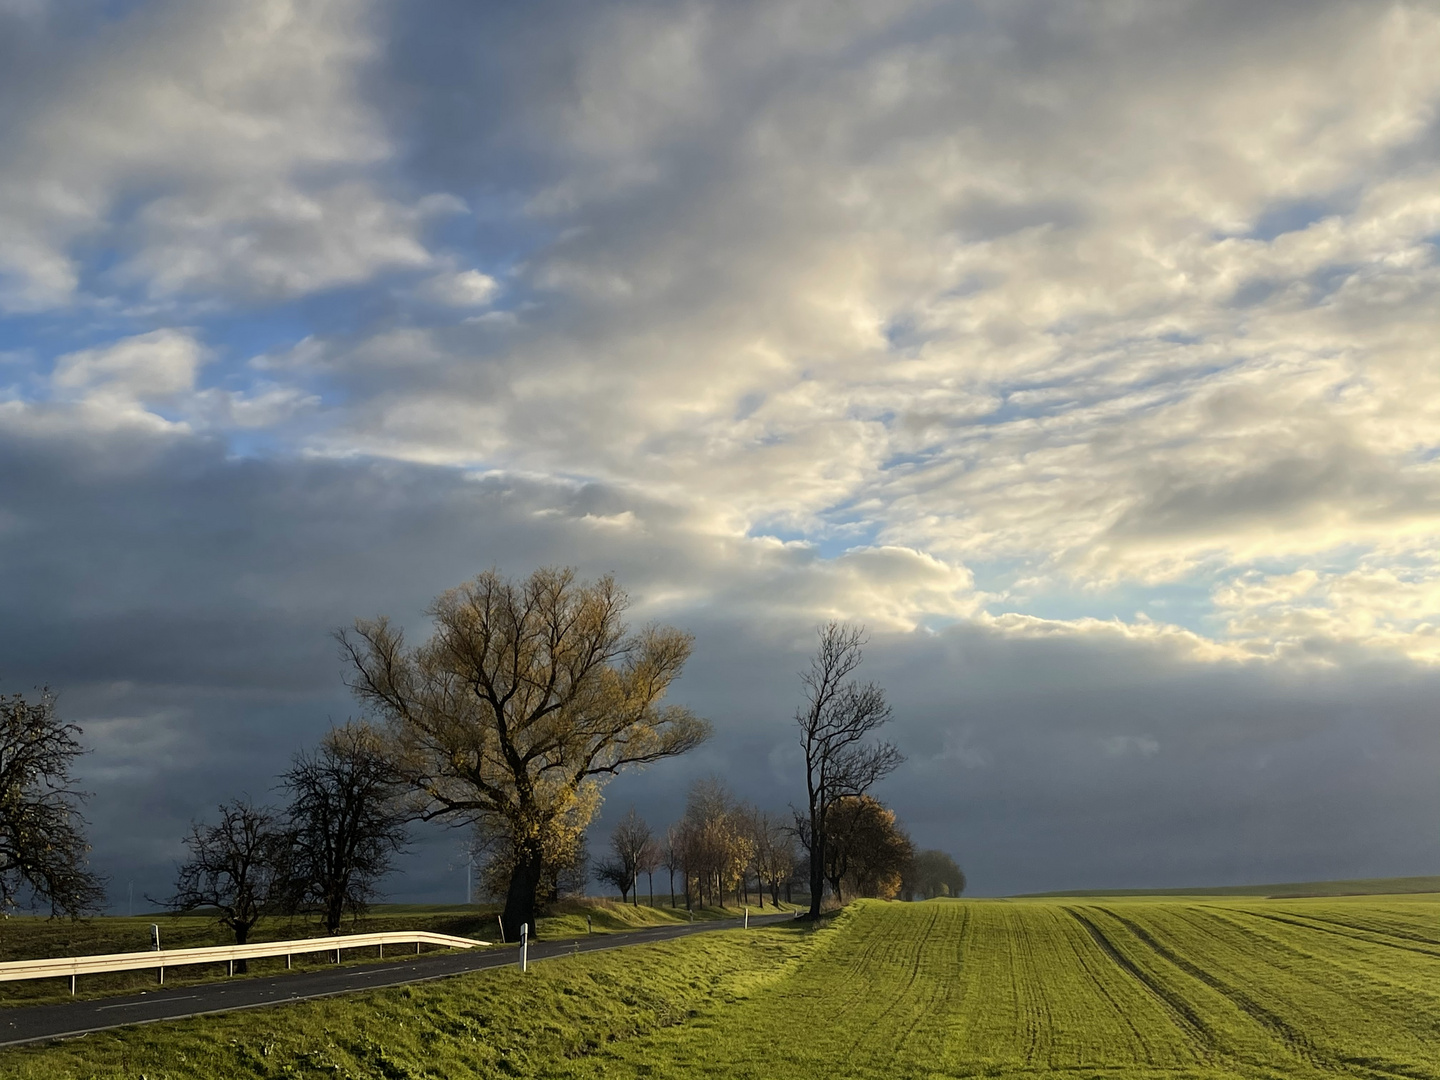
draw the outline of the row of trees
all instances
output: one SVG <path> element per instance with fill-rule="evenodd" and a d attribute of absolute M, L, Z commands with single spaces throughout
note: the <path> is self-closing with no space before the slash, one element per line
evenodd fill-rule
<path fill-rule="evenodd" d="M 708 903 L 724 904 L 728 893 L 746 903 L 753 892 L 762 908 L 767 888 L 776 904 L 783 889 L 789 898 L 797 858 L 792 830 L 785 820 L 736 801 L 720 780 L 711 778 L 696 782 L 691 788 L 683 817 L 658 835 L 632 808 L 611 833 L 611 855 L 596 865 L 595 877 L 619 890 L 622 900 L 633 898 L 638 904 L 640 873 L 646 874 L 652 905 L 654 901 L 653 875 L 662 868 L 667 872 L 669 903 L 678 907 L 677 874 L 687 908 Z"/>
<path fill-rule="evenodd" d="M 736 801 L 718 778 L 699 780 L 690 789 L 683 818 L 659 833 L 631 809 L 611 831 L 610 855 L 596 866 L 595 875 L 620 893 L 622 901 L 639 902 L 639 876 L 646 874 L 651 904 L 655 903 L 654 874 L 662 868 L 668 872 L 668 903 L 677 907 L 683 894 L 684 905 L 726 904 L 727 898 L 764 907 L 767 892 L 772 903 L 791 902 L 794 886 L 807 887 L 811 859 L 800 840 L 808 834 L 804 814 L 794 813 L 788 820 Z M 965 885 L 964 875 L 949 855 L 936 850 L 918 851 L 892 811 L 869 795 L 843 797 L 829 808 L 822 878 L 839 904 L 854 896 L 918 899 L 960 895 Z M 674 887 L 678 874 L 682 892 Z"/>
<path fill-rule="evenodd" d="M 583 873 L 585 833 L 600 803 L 602 786 L 620 772 L 686 752 L 709 736 L 709 723 L 663 698 L 690 655 L 693 639 L 675 628 L 650 626 L 632 634 L 623 619 L 629 600 L 610 577 L 581 584 L 570 569 L 542 569 L 517 582 L 491 571 L 440 595 L 429 609 L 435 631 L 416 647 L 387 619 L 360 620 L 337 636 L 352 692 L 378 725 L 342 727 L 313 754 L 299 756 L 281 783 L 291 800 L 282 812 L 239 802 L 222 807 L 220 823 L 193 828 L 171 906 L 234 907 L 226 917 L 241 938 L 263 910 L 312 910 L 332 929 L 367 900 L 403 840 L 405 822 L 440 820 L 474 827 L 486 856 L 485 880 L 505 900 L 502 921 L 508 937 L 533 920 L 544 899 Z M 773 898 L 798 866 L 807 870 L 812 914 L 818 914 L 827 881 L 833 891 L 894 889 L 904 845 L 875 843 L 895 822 L 867 793 L 903 760 L 894 746 L 873 736 L 892 716 L 880 687 L 855 679 L 865 637 L 856 627 L 834 622 L 821 628 L 818 651 L 802 678 L 807 695 L 795 717 L 806 764 L 806 801 L 788 822 L 739 806 L 717 785 L 696 787 L 681 820 L 662 837 L 646 836 L 639 822 L 601 869 L 627 894 L 663 864 L 702 902 L 768 886 Z M 20 884 L 71 915 L 99 905 L 103 883 L 84 870 L 84 843 L 66 767 L 79 748 L 74 727 L 56 723 L 48 694 L 36 708 L 19 699 L 4 699 L 7 717 L 24 725 L 47 713 L 47 750 L 28 756 L 0 753 L 0 889 L 7 904 Z M 856 856 L 865 843 L 890 861 Z"/>

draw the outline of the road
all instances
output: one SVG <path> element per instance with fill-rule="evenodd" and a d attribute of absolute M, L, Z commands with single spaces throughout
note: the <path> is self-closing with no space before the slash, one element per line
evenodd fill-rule
<path fill-rule="evenodd" d="M 515 946 L 474 952 L 437 954 L 408 961 L 314 970 L 264 978 L 246 978 L 132 995 L 48 1005 L 0 1009 L 0 1047 L 71 1037 L 120 1027 L 260 1007 L 433 980 L 517 963 L 518 951 Z M 531 963 L 555 957 L 671 940 L 695 933 L 739 927 L 741 920 L 717 920 L 655 927 L 621 933 L 532 942 L 528 955 Z M 750 917 L 751 926 L 792 919 L 789 913 Z"/>

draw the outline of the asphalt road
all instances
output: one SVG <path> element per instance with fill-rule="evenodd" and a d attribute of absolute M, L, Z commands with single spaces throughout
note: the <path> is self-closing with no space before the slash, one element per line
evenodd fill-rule
<path fill-rule="evenodd" d="M 114 1028 L 273 1005 L 439 979 L 469 972 L 517 964 L 517 946 L 471 952 L 442 953 L 400 962 L 307 971 L 266 978 L 248 978 L 117 997 L 42 1006 L 0 1008 L 0 1046 L 67 1038 Z M 529 951 L 529 963 L 556 957 L 670 940 L 696 933 L 738 927 L 742 920 L 716 920 L 649 928 L 621 933 L 532 942 Z M 752 926 L 794 918 L 789 914 L 751 916 Z"/>

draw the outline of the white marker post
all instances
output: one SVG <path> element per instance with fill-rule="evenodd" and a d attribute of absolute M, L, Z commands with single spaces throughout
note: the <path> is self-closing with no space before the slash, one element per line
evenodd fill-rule
<path fill-rule="evenodd" d="M 744 928 L 748 930 L 748 906 L 745 906 L 743 910 L 744 910 Z"/>
<path fill-rule="evenodd" d="M 497 915 L 497 923 L 502 941 L 502 944 L 506 944 L 506 941 L 502 917 Z"/>
<path fill-rule="evenodd" d="M 528 969 L 528 923 L 524 923 L 521 928 L 519 958 L 520 970 L 525 973 Z"/>

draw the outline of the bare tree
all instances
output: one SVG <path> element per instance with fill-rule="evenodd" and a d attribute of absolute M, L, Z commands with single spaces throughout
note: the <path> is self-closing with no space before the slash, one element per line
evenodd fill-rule
<path fill-rule="evenodd" d="M 436 630 L 427 643 L 411 650 L 387 619 L 362 620 L 338 636 L 357 697 L 389 719 L 396 765 L 416 792 L 419 817 L 469 820 L 509 845 L 501 864 L 509 874 L 502 919 L 508 936 L 535 920 L 538 893 L 549 868 L 574 853 L 599 804 L 601 784 L 625 768 L 652 763 L 691 749 L 708 736 L 708 724 L 685 709 L 660 703 L 691 652 L 692 638 L 674 628 L 650 627 L 630 636 L 622 617 L 629 600 L 609 576 L 581 585 L 569 569 L 541 569 L 519 583 L 491 571 L 438 597 L 430 609 Z"/>
<path fill-rule="evenodd" d="M 783 821 L 766 812 L 761 812 L 756 819 L 755 839 L 756 851 L 755 857 L 763 903 L 763 892 L 768 885 L 774 905 L 779 906 L 781 885 L 789 880 L 795 869 L 795 858 L 793 832 Z"/>
<path fill-rule="evenodd" d="M 594 876 L 603 883 L 613 886 L 620 894 L 622 904 L 627 902 L 634 877 L 632 869 L 617 858 L 606 858 L 595 864 Z"/>
<path fill-rule="evenodd" d="M 629 875 L 629 887 L 634 890 L 633 903 L 638 907 L 638 874 L 646 869 L 646 864 L 652 856 L 654 842 L 651 828 L 632 807 L 612 831 L 611 845 L 616 861 L 624 872 Z M 627 893 L 629 889 L 622 889 L 622 894 Z"/>
<path fill-rule="evenodd" d="M 194 824 L 185 842 L 191 856 L 178 867 L 175 894 L 162 904 L 178 913 L 204 907 L 216 910 L 218 921 L 232 930 L 236 944 L 245 944 L 252 929 L 263 918 L 281 909 L 286 871 L 287 840 L 277 814 L 269 808 L 255 806 L 246 798 L 219 805 L 220 823 L 213 825 Z M 236 970 L 245 971 L 247 966 L 242 959 Z"/>
<path fill-rule="evenodd" d="M 364 724 L 349 724 L 329 732 L 317 750 L 298 753 L 281 783 L 290 796 L 288 823 L 292 844 L 288 873 L 288 905 L 295 910 L 318 911 L 328 934 L 337 934 L 344 915 L 361 916 L 377 893 L 377 883 L 392 869 L 394 857 L 407 846 L 406 811 L 399 801 L 406 788 L 391 766 L 378 732 Z"/>
<path fill-rule="evenodd" d="M 882 689 L 873 683 L 861 684 L 851 677 L 862 661 L 865 638 L 864 628 L 834 621 L 818 629 L 819 644 L 808 669 L 800 675 L 805 689 L 805 702 L 795 715 L 806 764 L 807 806 L 798 834 L 810 857 L 810 918 L 819 916 L 825 883 L 826 817 L 837 800 L 862 795 L 904 760 L 893 743 L 869 741 L 873 733 L 893 716 Z"/>
<path fill-rule="evenodd" d="M 677 824 L 669 827 L 660 846 L 660 864 L 666 868 L 668 873 L 670 899 L 672 908 L 678 907 L 674 887 L 674 877 L 677 870 L 681 870 L 684 866 L 683 840 L 681 826 Z"/>
<path fill-rule="evenodd" d="M 655 907 L 655 901 L 653 883 L 653 873 L 664 864 L 663 846 L 660 840 L 652 838 L 647 844 L 642 853 L 638 866 L 639 870 L 646 873 L 649 893 L 649 905 Z"/>
<path fill-rule="evenodd" d="M 20 694 L 0 696 L 0 912 L 14 908 L 28 891 L 31 902 L 48 904 L 52 915 L 64 914 L 73 918 L 102 908 L 105 896 L 103 879 L 86 869 L 88 850 L 81 828 L 85 823 L 77 808 L 86 796 L 73 788 L 69 772 L 72 763 L 83 751 L 77 739 L 81 728 L 61 721 L 56 713 L 54 696 L 46 688 L 33 703 Z"/>

